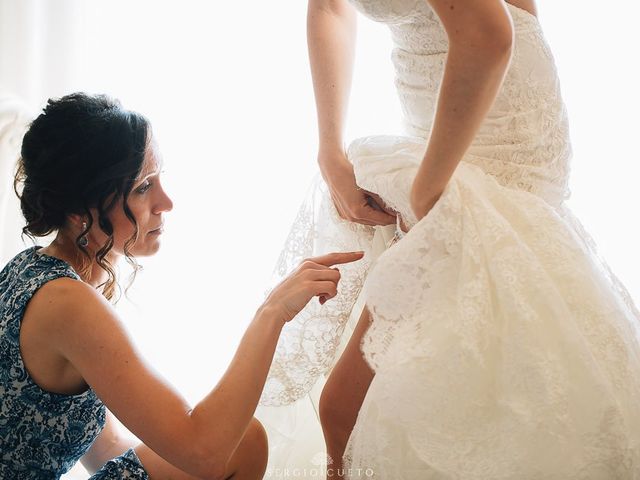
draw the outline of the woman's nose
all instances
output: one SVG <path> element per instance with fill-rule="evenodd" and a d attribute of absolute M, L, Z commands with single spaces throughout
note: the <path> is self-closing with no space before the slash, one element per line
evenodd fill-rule
<path fill-rule="evenodd" d="M 164 189 L 161 189 L 160 196 L 156 204 L 154 213 L 170 212 L 173 208 L 173 202 Z"/>
<path fill-rule="evenodd" d="M 163 211 L 167 212 L 172 210 L 173 208 L 173 202 L 166 192 L 163 191 L 163 200 L 162 205 Z"/>

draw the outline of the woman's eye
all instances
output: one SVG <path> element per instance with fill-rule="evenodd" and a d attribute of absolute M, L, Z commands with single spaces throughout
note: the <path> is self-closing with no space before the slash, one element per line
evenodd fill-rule
<path fill-rule="evenodd" d="M 149 190 L 150 186 L 151 188 L 151 184 L 149 181 L 145 181 L 141 186 L 136 189 L 136 192 L 140 194 L 142 194 Z"/>

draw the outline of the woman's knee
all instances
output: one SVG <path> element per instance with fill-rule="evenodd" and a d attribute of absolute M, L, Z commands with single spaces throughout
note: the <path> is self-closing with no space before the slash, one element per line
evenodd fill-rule
<path fill-rule="evenodd" d="M 268 456 L 268 439 L 266 431 L 260 421 L 254 417 L 250 423 L 245 434 L 243 441 L 247 443 L 247 446 L 251 451 L 257 462 L 262 464 L 266 467 Z"/>
<path fill-rule="evenodd" d="M 236 449 L 226 468 L 226 473 L 224 478 L 251 479 L 261 479 L 266 471 L 268 456 L 268 444 L 266 431 L 262 425 L 257 419 L 253 418 L 248 427 L 240 443 Z"/>

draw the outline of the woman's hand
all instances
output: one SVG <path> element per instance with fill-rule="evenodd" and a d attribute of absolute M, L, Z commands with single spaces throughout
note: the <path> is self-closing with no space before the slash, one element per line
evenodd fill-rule
<path fill-rule="evenodd" d="M 362 189 L 357 185 L 352 164 L 343 152 L 336 152 L 332 153 L 319 153 L 318 161 L 322 175 L 329 189 L 332 199 L 340 217 L 346 220 L 370 226 L 395 224 L 396 218 L 392 211 L 384 207 L 384 202 L 375 194 Z"/>
<path fill-rule="evenodd" d="M 338 283 L 340 279 L 340 273 L 338 269 L 330 266 L 353 262 L 363 258 L 365 252 L 346 252 L 344 253 L 333 253 L 304 260 L 292 273 L 273 289 L 265 301 L 263 306 L 267 306 L 276 312 L 283 323 L 292 320 L 307 304 L 314 296 L 318 296 L 321 304 L 336 296 Z"/>

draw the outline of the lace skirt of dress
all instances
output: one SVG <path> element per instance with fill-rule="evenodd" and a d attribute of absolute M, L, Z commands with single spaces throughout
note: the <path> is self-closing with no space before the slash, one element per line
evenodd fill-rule
<path fill-rule="evenodd" d="M 374 470 L 375 478 L 420 479 L 472 478 L 477 479 L 575 479 L 579 478 L 624 479 L 640 478 L 640 346 L 639 315 L 624 289 L 598 257 L 588 236 L 565 205 L 554 206 L 539 196 L 501 185 L 479 167 L 462 161 L 435 207 L 399 242 L 381 255 L 367 277 L 363 293 L 373 321 L 363 341 L 363 354 L 376 372 L 345 453 L 347 466 Z M 406 195 L 409 190 L 386 192 L 390 177 L 412 180 L 421 158 L 393 173 L 388 166 L 396 155 L 392 152 L 367 159 L 380 163 L 377 169 L 370 164 L 360 185 L 383 195 Z"/>
<path fill-rule="evenodd" d="M 324 311 L 313 304 L 283 336 L 263 400 L 272 405 L 292 403 L 305 396 L 334 363 L 347 319 L 360 314 L 354 306 L 366 304 L 374 320 L 362 343 L 364 356 L 376 372 L 350 439 L 344 462 L 354 478 L 413 479 L 578 479 L 640 479 L 640 346 L 639 315 L 625 290 L 598 257 L 590 239 L 565 205 L 554 205 L 531 193 L 503 186 L 477 166 L 461 161 L 441 199 L 427 216 L 415 223 L 408 202 L 408 192 L 421 158 L 414 139 L 371 137 L 365 142 L 355 142 L 349 150 L 360 187 L 378 193 L 391 206 L 402 214 L 413 228 L 392 248 L 374 248 L 374 231 L 342 222 L 332 209 L 331 200 L 320 187 L 321 208 L 303 213 L 299 221 L 283 258 L 295 259 L 292 246 L 306 244 L 321 251 L 365 249 L 370 257 L 343 276 L 341 297 Z"/>
<path fill-rule="evenodd" d="M 393 239 L 395 231 L 394 226 L 373 228 L 344 221 L 337 214 L 325 184 L 319 174 L 313 180 L 307 196 L 298 213 L 275 269 L 272 284 L 276 284 L 305 258 L 334 251 L 366 251 L 364 259 L 356 263 L 340 266 L 341 280 L 336 297 L 323 305 L 313 301 L 293 320 L 283 330 L 256 416 L 264 425 L 269 437 L 269 462 L 266 478 L 322 478 L 323 470 L 327 465 L 323 435 L 320 425 L 318 411 L 319 400 L 326 378 L 346 345 L 363 309 L 362 285 L 371 264 Z"/>

